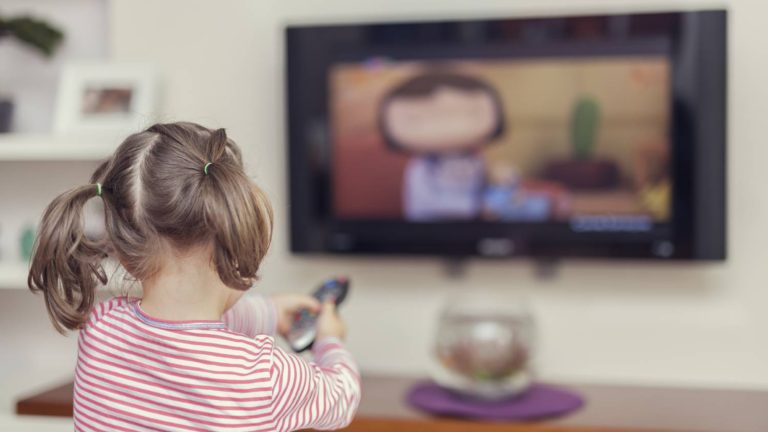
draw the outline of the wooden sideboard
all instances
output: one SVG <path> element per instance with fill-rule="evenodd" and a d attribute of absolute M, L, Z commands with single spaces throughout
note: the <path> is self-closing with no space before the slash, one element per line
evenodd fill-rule
<path fill-rule="evenodd" d="M 363 396 L 357 417 L 347 431 L 356 432 L 569 432 L 616 432 L 623 431 L 668 432 L 768 432 L 768 392 L 741 390 L 727 390 L 634 386 L 617 386 L 574 384 L 569 386 L 584 395 L 587 400 L 585 407 L 570 416 L 541 422 L 523 423 L 504 423 L 476 422 L 427 416 L 408 407 L 404 401 L 404 395 L 416 379 L 392 376 L 365 376 L 363 380 Z M 17 414 L 28 415 L 72 416 L 72 384 L 68 383 L 50 390 L 17 401 Z"/>

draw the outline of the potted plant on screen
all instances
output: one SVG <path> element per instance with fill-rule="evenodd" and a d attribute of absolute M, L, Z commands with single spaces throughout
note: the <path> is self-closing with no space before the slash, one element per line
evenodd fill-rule
<path fill-rule="evenodd" d="M 51 57 L 60 45 L 64 37 L 63 32 L 49 23 L 33 17 L 23 16 L 6 18 L 0 15 L 0 43 L 4 43 L 9 40 L 15 40 L 46 57 Z M 13 113 L 13 101 L 9 96 L 0 93 L 0 133 L 9 132 Z"/>
<path fill-rule="evenodd" d="M 587 95 L 576 99 L 571 113 L 570 126 L 571 155 L 567 158 L 553 161 L 545 167 L 544 178 L 560 183 L 574 190 L 584 190 L 607 189 L 615 188 L 621 180 L 620 168 L 614 160 L 596 155 L 595 150 L 597 137 L 600 125 L 600 107 L 598 103 L 593 97 Z"/>

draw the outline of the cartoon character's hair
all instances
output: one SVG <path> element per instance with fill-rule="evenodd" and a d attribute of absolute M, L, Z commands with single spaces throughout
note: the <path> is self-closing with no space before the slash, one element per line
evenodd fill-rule
<path fill-rule="evenodd" d="M 97 285 L 108 281 L 101 262 L 108 257 L 116 258 L 135 279 L 144 280 L 159 270 L 159 259 L 166 253 L 182 252 L 187 248 L 200 246 L 211 248 L 213 265 L 223 283 L 235 289 L 246 290 L 255 282 L 260 264 L 270 245 L 272 229 L 272 208 L 265 195 L 244 172 L 240 150 L 234 142 L 228 139 L 223 129 L 211 130 L 193 123 L 181 122 L 155 125 L 124 140 L 111 157 L 96 169 L 89 184 L 70 189 L 54 199 L 44 213 L 37 237 L 27 284 L 33 292 L 42 292 L 52 323 L 59 332 L 81 328 L 93 306 Z M 105 238 L 95 239 L 84 233 L 83 209 L 87 201 L 100 195 L 104 203 Z"/>
<path fill-rule="evenodd" d="M 405 147 L 393 137 L 388 129 L 385 117 L 390 103 L 399 97 L 427 97 L 441 87 L 452 87 L 467 91 L 484 91 L 490 96 L 494 103 L 497 116 L 497 124 L 488 139 L 489 142 L 501 136 L 506 128 L 504 110 L 500 95 L 496 89 L 487 83 L 475 77 L 448 72 L 428 72 L 408 79 L 396 86 L 382 99 L 378 109 L 378 117 L 379 129 L 386 144 L 393 149 L 403 151 Z"/>

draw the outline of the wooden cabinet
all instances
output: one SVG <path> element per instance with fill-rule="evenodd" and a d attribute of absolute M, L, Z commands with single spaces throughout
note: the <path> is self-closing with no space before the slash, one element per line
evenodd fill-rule
<path fill-rule="evenodd" d="M 417 380 L 402 377 L 384 376 L 364 376 L 363 381 L 363 398 L 356 418 L 346 431 L 353 432 L 587 432 L 617 432 L 622 431 L 667 432 L 768 432 L 768 391 L 696 389 L 635 386 L 575 385 L 569 386 L 583 394 L 587 401 L 585 407 L 573 414 L 563 418 L 531 423 L 490 423 L 431 417 L 410 408 L 404 401 L 404 394 Z M 17 413 L 32 415 L 72 416 L 72 382 L 42 393 L 17 401 Z"/>

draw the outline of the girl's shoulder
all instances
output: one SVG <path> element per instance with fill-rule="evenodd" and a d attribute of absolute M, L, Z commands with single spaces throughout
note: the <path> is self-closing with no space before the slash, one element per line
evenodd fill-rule
<path fill-rule="evenodd" d="M 104 301 L 93 307 L 89 316 L 86 326 L 92 325 L 101 320 L 104 316 L 117 309 L 124 308 L 139 300 L 137 297 L 115 296 Z"/>

